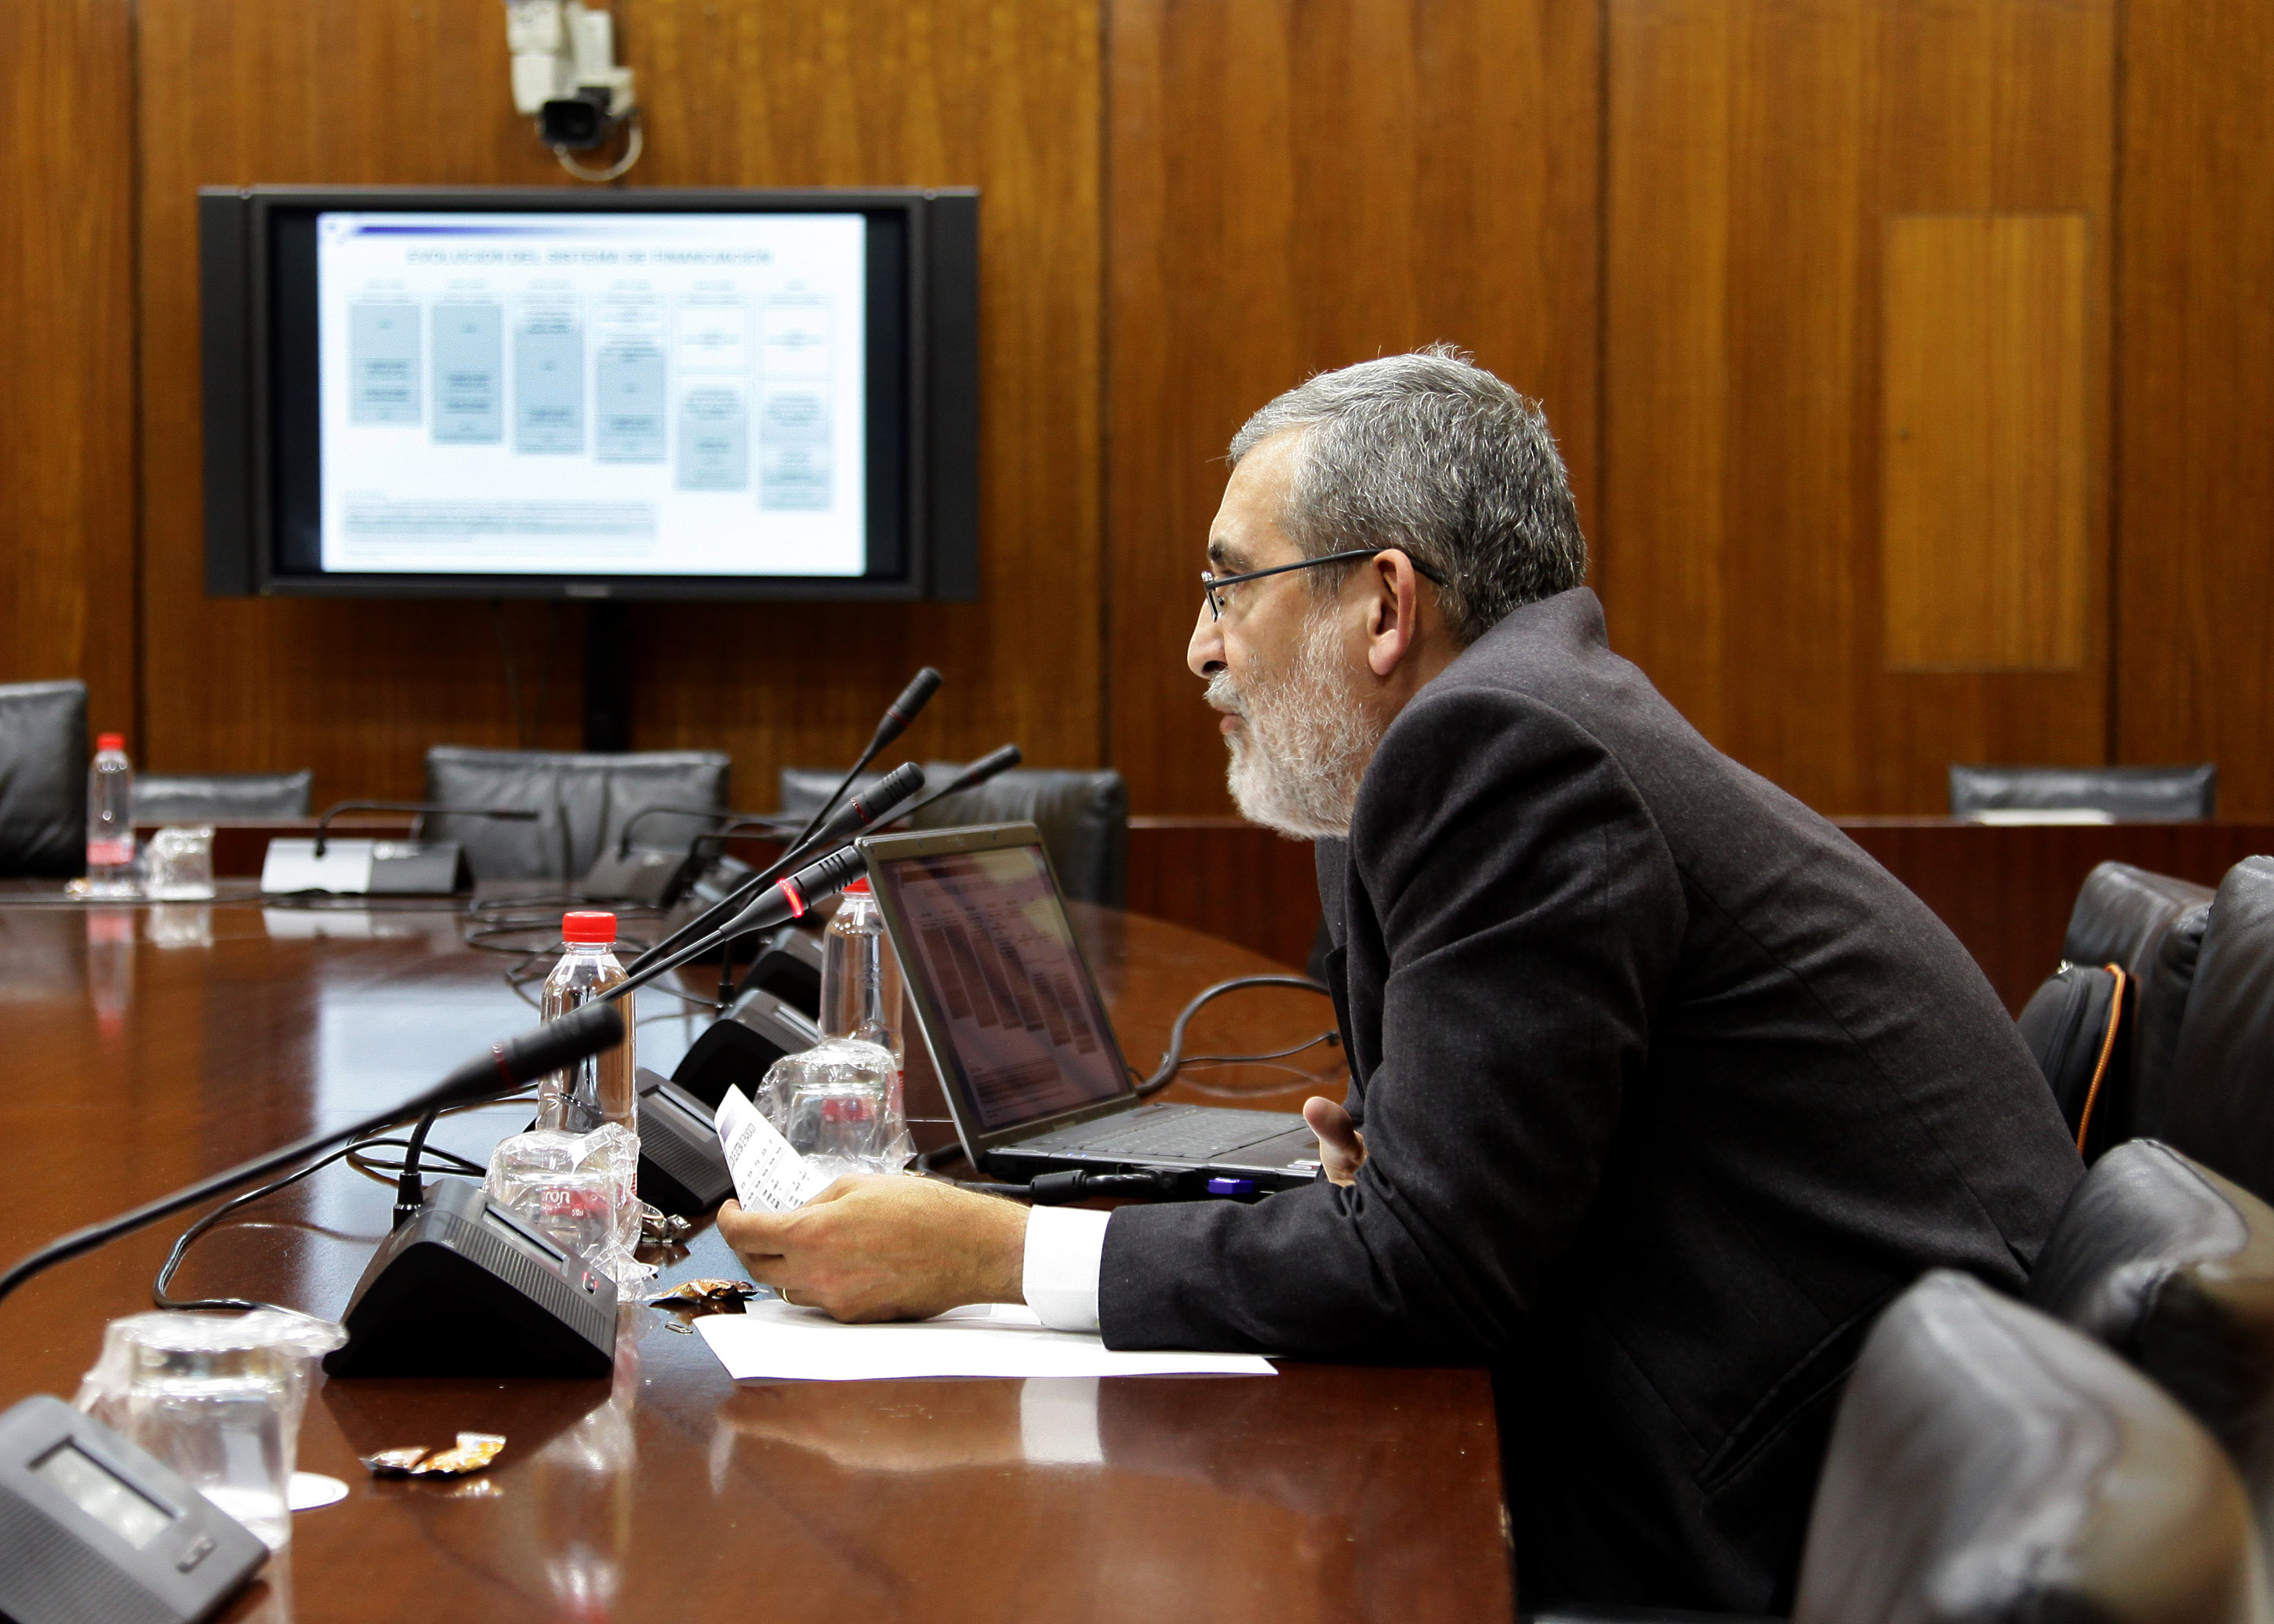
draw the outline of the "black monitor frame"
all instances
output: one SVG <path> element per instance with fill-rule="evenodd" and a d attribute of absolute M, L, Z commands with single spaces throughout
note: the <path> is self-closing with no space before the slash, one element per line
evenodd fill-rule
<path fill-rule="evenodd" d="M 253 186 L 200 191 L 207 595 L 353 598 L 847 601 L 975 600 L 978 595 L 978 192 L 967 188 L 737 190 Z M 870 221 L 870 301 L 898 319 L 905 342 L 870 345 L 868 574 L 859 577 L 349 574 L 293 568 L 279 515 L 305 512 L 320 490 L 312 410 L 313 345 L 312 268 L 298 288 L 277 267 L 321 211 L 431 212 L 861 213 Z"/>

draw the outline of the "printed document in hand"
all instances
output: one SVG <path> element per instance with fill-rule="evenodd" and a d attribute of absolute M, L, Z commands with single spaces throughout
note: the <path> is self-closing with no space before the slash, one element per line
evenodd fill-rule
<path fill-rule="evenodd" d="M 738 1088 L 730 1086 L 715 1114 L 715 1121 L 740 1205 L 746 1208 L 784 1212 L 802 1206 L 833 1182 L 830 1176 L 810 1166 Z"/>
<path fill-rule="evenodd" d="M 975 1305 L 952 1310 L 928 1321 L 840 1325 L 819 1311 L 763 1299 L 750 1302 L 743 1314 L 713 1314 L 695 1320 L 697 1327 L 734 1379 L 867 1380 L 945 1377 L 1082 1377 L 1184 1374 L 1275 1375 L 1269 1359 L 1253 1355 L 1169 1351 L 1125 1352 L 1108 1350 L 1097 1334 L 1050 1330 L 1024 1305 Z"/>
<path fill-rule="evenodd" d="M 1116 1352 L 1106 1350 L 1098 1334 L 1049 1330 L 1026 1305 L 983 1304 L 953 1309 L 928 1321 L 841 1325 L 819 1311 L 762 1298 L 749 1304 L 745 1313 L 704 1316 L 695 1325 L 734 1379 L 851 1380 L 962 1376 L 1025 1377 L 1187 1374 L 1274 1375 L 1274 1366 L 1259 1356 L 1177 1352 Z M 802 1206 L 833 1181 L 810 1165 L 737 1088 L 730 1086 L 714 1115 L 739 1202 L 745 1207 L 781 1212 Z"/>

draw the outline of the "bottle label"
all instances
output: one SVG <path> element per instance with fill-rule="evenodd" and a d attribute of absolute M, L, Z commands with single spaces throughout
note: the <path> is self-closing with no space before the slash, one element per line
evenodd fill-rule
<path fill-rule="evenodd" d="M 121 839 L 89 840 L 87 846 L 87 861 L 90 867 L 113 867 L 129 864 L 133 861 L 134 843 L 131 838 Z"/>

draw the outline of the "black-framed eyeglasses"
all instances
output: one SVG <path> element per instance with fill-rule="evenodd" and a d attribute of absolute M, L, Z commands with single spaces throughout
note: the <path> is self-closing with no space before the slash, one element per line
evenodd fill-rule
<path fill-rule="evenodd" d="M 1372 558 L 1385 551 L 1403 552 L 1418 575 L 1441 587 L 1448 584 L 1443 575 L 1402 547 L 1370 547 L 1342 551 L 1291 563 L 1228 575 L 1218 575 L 1208 571 L 1201 572 L 1204 594 L 1213 620 L 1221 619 L 1224 605 L 1218 594 L 1225 588 L 1261 578 L 1335 563 Z"/>

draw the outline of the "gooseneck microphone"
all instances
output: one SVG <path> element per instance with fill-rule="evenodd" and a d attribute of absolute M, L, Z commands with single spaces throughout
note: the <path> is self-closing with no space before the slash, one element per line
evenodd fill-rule
<path fill-rule="evenodd" d="M 322 1130 L 281 1149 L 237 1165 L 107 1221 L 71 1232 L 23 1259 L 0 1276 L 0 1299 L 43 1270 L 101 1246 L 113 1239 L 332 1147 L 410 1117 L 503 1094 L 620 1043 L 627 1025 L 621 1011 L 610 1004 L 594 1003 L 510 1040 L 467 1062 L 423 1093 L 346 1126 Z"/>
<path fill-rule="evenodd" d="M 325 853 L 329 826 L 334 817 L 343 812 L 359 810 L 391 811 L 454 816 L 513 821 L 538 821 L 540 812 L 527 808 L 460 807 L 436 803 L 416 803 L 404 801 L 351 801 L 332 804 L 320 816 L 314 838 L 313 855 L 320 860 Z"/>
<path fill-rule="evenodd" d="M 816 903 L 833 895 L 867 871 L 865 857 L 852 845 L 844 845 L 808 866 L 776 882 L 727 921 L 704 936 L 665 953 L 600 995 L 594 1005 L 619 1000 L 674 968 L 737 936 L 775 926 L 802 916 Z"/>
<path fill-rule="evenodd" d="M 923 666 L 885 711 L 870 741 L 862 753 L 791 844 L 791 854 L 803 851 L 816 838 L 815 831 L 844 797 L 850 785 L 877 756 L 910 726 L 945 680 L 936 667 Z"/>
<path fill-rule="evenodd" d="M 817 831 L 802 836 L 773 866 L 748 880 L 712 906 L 639 955 L 627 967 L 635 976 L 689 942 L 704 936 L 816 848 L 837 845 L 884 817 L 896 814 L 900 804 L 921 791 L 925 784 L 922 771 L 913 763 L 905 763 L 886 775 L 871 791 L 855 797 Z M 686 961 L 683 954 L 674 964 Z"/>
<path fill-rule="evenodd" d="M 880 828 L 900 823 L 943 799 L 972 788 L 1020 763 L 1023 758 L 1021 748 L 1014 744 L 1007 744 L 975 761 L 945 784 L 888 819 Z"/>

